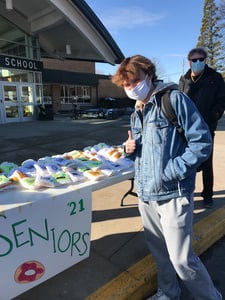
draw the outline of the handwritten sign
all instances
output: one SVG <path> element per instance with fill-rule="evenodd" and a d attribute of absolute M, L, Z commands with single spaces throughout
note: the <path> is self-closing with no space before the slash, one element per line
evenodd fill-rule
<path fill-rule="evenodd" d="M 70 188 L 52 189 L 47 192 L 6 192 L 1 195 L 0 208 L 0 290 L 0 300 L 8 300 L 26 291 L 88 257 L 90 252 L 91 212 L 91 190 L 88 186 L 81 189 L 73 190 Z"/>

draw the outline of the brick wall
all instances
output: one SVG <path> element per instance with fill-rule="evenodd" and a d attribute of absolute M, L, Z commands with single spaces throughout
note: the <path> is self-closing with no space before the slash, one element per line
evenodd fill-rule
<path fill-rule="evenodd" d="M 117 98 L 122 98 L 126 97 L 126 95 L 123 89 L 123 88 L 118 87 L 114 84 L 111 81 L 110 77 L 106 78 L 100 77 L 99 80 L 98 93 L 98 97 L 101 98 L 106 98 L 110 97 Z"/>
<path fill-rule="evenodd" d="M 126 98 L 126 95 L 123 89 L 117 86 L 111 82 L 110 76 L 104 75 L 98 75 L 99 82 L 98 86 L 91 86 L 91 104 L 94 106 L 98 106 L 100 99 L 111 97 L 114 98 Z M 43 58 L 42 61 L 45 69 L 58 70 L 83 73 L 91 74 L 95 74 L 95 63 L 93 62 L 80 61 L 66 60 L 59 60 L 55 59 Z M 64 110 L 60 102 L 60 84 L 51 85 L 51 90 L 53 102 L 53 108 L 55 112 L 60 110 Z M 71 105 L 65 105 L 66 109 L 71 109 Z"/>
<path fill-rule="evenodd" d="M 77 72 L 86 73 L 95 73 L 95 63 L 93 62 L 80 61 L 66 60 L 61 60 L 44 58 L 42 59 L 43 65 L 43 67 L 46 69 L 60 70 Z"/>

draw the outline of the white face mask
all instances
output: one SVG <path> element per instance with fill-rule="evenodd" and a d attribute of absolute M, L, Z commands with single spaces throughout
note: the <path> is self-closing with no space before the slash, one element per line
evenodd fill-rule
<path fill-rule="evenodd" d="M 125 88 L 124 89 L 127 95 L 130 99 L 142 101 L 145 100 L 148 95 L 149 91 L 150 91 L 152 82 L 149 79 L 149 83 L 147 83 L 146 78 L 144 80 L 139 82 L 133 89 L 129 89 Z M 146 77 L 148 76 L 147 74 Z"/>

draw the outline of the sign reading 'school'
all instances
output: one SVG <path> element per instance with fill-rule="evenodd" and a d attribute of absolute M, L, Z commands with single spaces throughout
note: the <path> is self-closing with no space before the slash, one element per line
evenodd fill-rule
<path fill-rule="evenodd" d="M 33 71 L 42 71 L 43 69 L 43 63 L 40 61 L 33 60 L 21 58 L 19 57 L 8 56 L 4 55 L 0 55 L 0 67 L 5 68 L 19 69 Z"/>
<path fill-rule="evenodd" d="M 0 287 L 1 293 L 0 298 L 5 300 L 10 299 L 37 285 L 89 256 L 90 248 L 91 214 L 91 192 L 90 188 L 85 188 L 79 190 L 66 192 L 59 195 L 51 196 L 43 193 L 41 200 L 33 202 L 31 196 L 31 201 L 12 209 L 3 211 L 0 205 L 0 279 Z"/>

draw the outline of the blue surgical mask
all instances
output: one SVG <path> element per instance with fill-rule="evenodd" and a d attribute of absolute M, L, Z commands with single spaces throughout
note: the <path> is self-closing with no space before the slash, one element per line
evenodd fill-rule
<path fill-rule="evenodd" d="M 195 73 L 200 73 L 204 70 L 205 66 L 205 61 L 201 61 L 197 60 L 196 62 L 191 62 L 191 70 Z"/>

